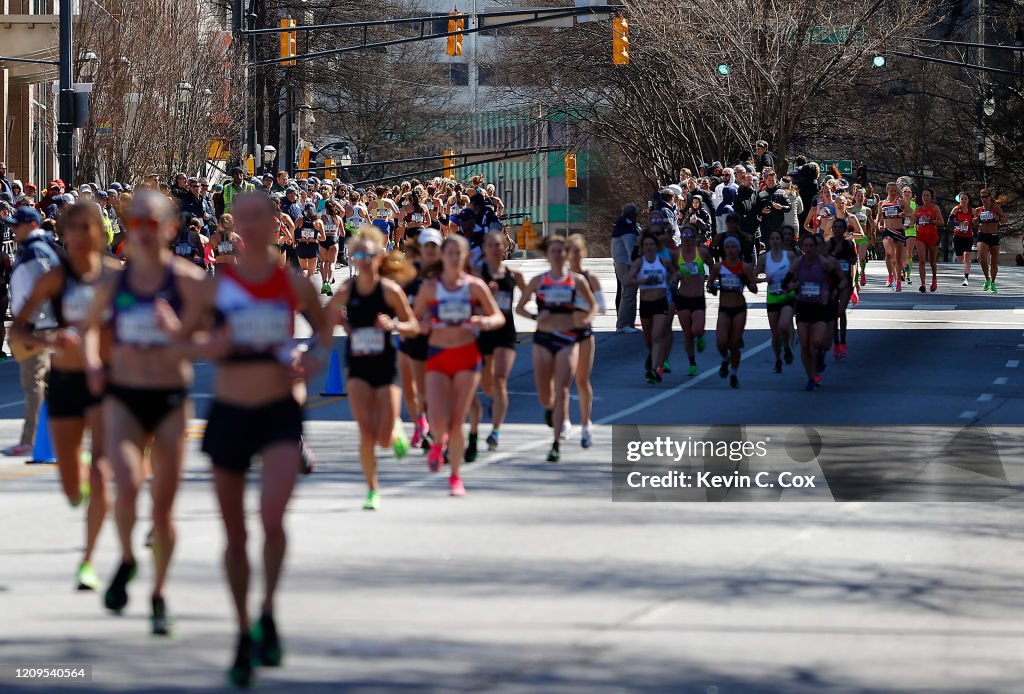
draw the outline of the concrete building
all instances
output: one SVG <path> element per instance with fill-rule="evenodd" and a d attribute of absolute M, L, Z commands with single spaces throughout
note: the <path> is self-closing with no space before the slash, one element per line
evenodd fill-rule
<path fill-rule="evenodd" d="M 56 138 L 56 98 L 49 87 L 57 78 L 56 66 L 0 61 L 0 85 L 2 92 L 0 103 L 3 131 L 0 135 L 0 159 L 8 164 L 9 179 L 35 183 L 42 188 L 55 176 L 56 166 L 55 142 Z M 56 0 L 0 0 L 0 57 L 46 60 L 56 60 L 58 25 Z"/>

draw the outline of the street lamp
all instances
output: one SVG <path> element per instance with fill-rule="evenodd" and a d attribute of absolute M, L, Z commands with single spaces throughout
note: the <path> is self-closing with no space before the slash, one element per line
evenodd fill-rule
<path fill-rule="evenodd" d="M 988 117 L 992 117 L 995 113 L 995 99 L 990 95 L 983 101 L 983 110 L 984 114 Z"/>
<path fill-rule="evenodd" d="M 90 83 L 94 83 L 98 74 L 99 62 L 99 58 L 95 52 L 88 50 L 84 54 L 81 60 L 80 76 L 83 82 Z"/>
<path fill-rule="evenodd" d="M 276 148 L 271 145 L 266 145 L 263 149 L 263 155 L 264 171 L 268 173 L 271 169 L 277 152 Z"/>
<path fill-rule="evenodd" d="M 352 158 L 351 153 L 347 145 L 342 151 L 339 157 L 338 164 L 339 162 L 340 167 L 344 169 L 350 167 L 352 164 Z"/>

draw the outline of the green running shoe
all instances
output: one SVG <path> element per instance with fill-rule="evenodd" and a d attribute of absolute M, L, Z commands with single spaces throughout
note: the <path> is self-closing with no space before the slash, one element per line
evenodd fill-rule
<path fill-rule="evenodd" d="M 665 373 L 671 373 L 671 369 L 669 360 L 666 359 L 663 363 L 662 368 L 662 372 Z"/>
<path fill-rule="evenodd" d="M 396 420 L 395 429 L 396 437 L 392 445 L 393 452 L 397 460 L 403 459 L 407 454 L 410 448 L 409 440 L 402 430 L 401 424 L 401 420 Z"/>
<path fill-rule="evenodd" d="M 997 293 L 997 290 L 996 283 L 993 279 L 990 284 L 990 289 L 993 294 Z"/>
<path fill-rule="evenodd" d="M 704 353 L 706 346 L 706 340 L 705 336 L 699 336 L 696 341 L 697 349 L 698 353 Z"/>
<path fill-rule="evenodd" d="M 228 673 L 228 683 L 237 688 L 247 689 L 253 687 L 255 680 L 255 676 L 252 658 L 253 643 L 249 634 L 244 634 L 239 637 L 235 661 Z"/>
<path fill-rule="evenodd" d="M 547 462 L 556 463 L 560 462 L 560 448 L 557 442 L 552 447 L 546 459 Z"/>
<path fill-rule="evenodd" d="M 366 500 L 363 505 L 363 510 L 368 510 L 377 511 L 380 507 L 380 497 L 378 492 L 370 490 L 368 493 Z"/>
<path fill-rule="evenodd" d="M 98 575 L 89 562 L 83 561 L 78 569 L 77 576 L 78 585 L 77 590 L 82 591 L 94 591 L 98 590 L 100 583 Z"/>
<path fill-rule="evenodd" d="M 173 637 L 175 635 L 174 620 L 167 616 L 166 604 L 163 598 L 159 597 L 154 597 L 151 602 L 152 608 L 151 618 L 150 616 L 152 634 L 156 636 L 169 636 Z"/>
<path fill-rule="evenodd" d="M 283 657 L 283 652 L 272 615 L 263 614 L 251 630 L 251 635 L 255 660 L 264 667 L 280 667 Z"/>
<path fill-rule="evenodd" d="M 983 291 L 988 291 L 990 288 L 991 284 L 990 280 L 986 279 L 983 286 Z"/>
<path fill-rule="evenodd" d="M 687 373 L 687 375 L 691 377 L 696 376 L 698 372 L 698 368 L 696 365 L 692 365 L 688 368 Z"/>

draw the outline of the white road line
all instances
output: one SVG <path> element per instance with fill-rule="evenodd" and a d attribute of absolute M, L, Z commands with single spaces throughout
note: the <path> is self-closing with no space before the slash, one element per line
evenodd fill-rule
<path fill-rule="evenodd" d="M 978 402 L 988 402 L 993 399 L 994 395 L 989 393 L 982 393 L 977 399 Z"/>
<path fill-rule="evenodd" d="M 11 403 L 1 404 L 0 405 L 0 409 L 11 407 L 14 407 L 24 405 L 24 400 L 19 401 Z"/>
<path fill-rule="evenodd" d="M 1004 377 L 998 377 L 993 381 L 993 385 L 1006 385 L 1008 381 L 1008 378 Z"/>
<path fill-rule="evenodd" d="M 912 310 L 931 311 L 949 311 L 956 310 L 957 306 L 955 305 L 948 305 L 938 304 L 934 305 L 924 304 L 917 304 L 912 306 Z"/>
<path fill-rule="evenodd" d="M 961 413 L 959 419 L 972 419 L 977 416 L 977 411 L 965 411 Z"/>
<path fill-rule="evenodd" d="M 1015 368 L 1019 367 L 1020 361 L 1018 360 L 1008 360 L 1005 365 L 1006 368 Z"/>

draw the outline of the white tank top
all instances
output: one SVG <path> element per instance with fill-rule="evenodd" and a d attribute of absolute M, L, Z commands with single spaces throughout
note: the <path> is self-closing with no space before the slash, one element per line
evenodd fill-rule
<path fill-rule="evenodd" d="M 642 264 L 638 277 L 643 282 L 640 287 L 642 289 L 667 289 L 666 279 L 667 271 L 663 263 L 660 258 L 656 258 L 654 262 L 649 263 L 646 259 L 642 257 Z M 651 281 L 652 277 L 654 281 Z"/>
<path fill-rule="evenodd" d="M 777 262 L 773 260 L 771 252 L 767 253 L 765 265 L 765 272 L 768 282 L 768 290 L 770 294 L 782 294 L 786 292 L 782 286 L 782 282 L 790 269 L 790 261 L 788 253 L 783 251 L 781 260 Z"/>

